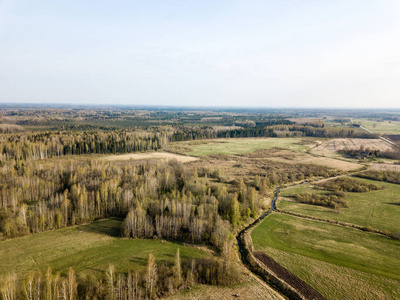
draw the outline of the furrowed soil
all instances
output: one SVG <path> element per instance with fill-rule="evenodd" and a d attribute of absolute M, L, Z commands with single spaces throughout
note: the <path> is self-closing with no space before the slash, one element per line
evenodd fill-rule
<path fill-rule="evenodd" d="M 313 153 L 324 155 L 331 156 L 335 154 L 337 150 L 342 150 L 346 149 L 351 150 L 355 150 L 360 149 L 361 146 L 366 149 L 368 148 L 372 150 L 388 151 L 393 150 L 393 147 L 388 143 L 380 139 L 353 139 L 339 138 L 337 139 L 331 139 L 324 142 L 318 146 L 313 149 Z"/>
<path fill-rule="evenodd" d="M 259 260 L 279 278 L 283 280 L 298 291 L 307 299 L 325 299 L 322 295 L 309 285 L 305 282 L 282 266 L 273 259 L 263 252 L 259 251 L 258 252 L 254 252 L 254 256 Z"/>

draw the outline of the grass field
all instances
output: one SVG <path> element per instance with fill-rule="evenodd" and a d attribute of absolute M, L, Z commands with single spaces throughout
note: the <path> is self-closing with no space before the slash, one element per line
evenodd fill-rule
<path fill-rule="evenodd" d="M 106 219 L 85 225 L 51 231 L 0 242 L 0 275 L 13 271 L 19 274 L 24 274 L 32 270 L 44 270 L 49 266 L 55 271 L 65 273 L 70 266 L 74 267 L 75 271 L 80 274 L 90 274 L 101 276 L 109 264 L 114 264 L 117 271 L 126 271 L 143 268 L 147 262 L 148 254 L 153 252 L 158 262 L 172 262 L 179 247 L 182 260 L 193 258 L 203 258 L 210 254 L 198 249 L 159 240 L 125 239 L 118 237 L 121 220 L 117 219 Z"/>
<path fill-rule="evenodd" d="M 356 179 L 358 180 L 377 184 L 385 187 L 386 189 L 364 193 L 346 193 L 345 201 L 349 204 L 349 208 L 341 208 L 338 214 L 331 208 L 301 203 L 295 202 L 283 197 L 289 197 L 294 194 L 305 192 L 322 193 L 321 189 L 315 189 L 309 184 L 283 189 L 279 196 L 277 205 L 280 209 L 317 217 L 327 219 L 347 222 L 363 226 L 369 226 L 381 230 L 392 232 L 396 232 L 400 231 L 400 185 L 393 184 L 363 179 Z"/>
<path fill-rule="evenodd" d="M 386 134 L 400 134 L 400 122 L 394 121 L 380 121 L 364 119 L 355 119 L 354 122 L 360 124 L 367 129 L 375 133 Z"/>
<path fill-rule="evenodd" d="M 256 300 L 266 299 L 273 300 L 279 299 L 282 300 L 286 299 L 276 291 L 269 286 L 254 275 L 250 275 L 248 270 L 244 268 L 244 272 L 240 278 L 240 283 L 232 286 L 215 286 L 200 284 L 196 285 L 190 289 L 186 289 L 181 292 L 168 297 L 165 299 L 172 300 L 190 300 L 209 299 L 230 300 L 235 298 L 239 299 Z"/>
<path fill-rule="evenodd" d="M 329 299 L 394 299 L 400 297 L 400 259 L 399 255 L 400 242 L 378 235 L 340 226 L 279 214 L 272 214 L 253 230 L 252 235 L 254 247 L 258 251 L 264 251 L 291 271 L 310 284 Z"/>
<path fill-rule="evenodd" d="M 224 139 L 212 140 L 205 142 L 200 142 L 196 141 L 192 142 L 181 142 L 180 144 L 188 148 L 186 154 L 194 156 L 202 156 L 216 154 L 225 154 L 229 155 L 234 154 L 241 154 L 250 153 L 260 149 L 283 148 L 295 151 L 305 151 L 315 144 L 310 140 L 305 141 L 304 139 L 300 138 L 239 138 L 237 139 Z"/>

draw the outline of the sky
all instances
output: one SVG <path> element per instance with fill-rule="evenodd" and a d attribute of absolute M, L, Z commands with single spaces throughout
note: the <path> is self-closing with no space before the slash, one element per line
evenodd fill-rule
<path fill-rule="evenodd" d="M 40 103 L 193 106 L 337 108 L 400 108 L 400 0 L 259 0 L 188 0 L 182 1 L 160 0 L 83 0 L 0 0 L 0 103 Z"/>

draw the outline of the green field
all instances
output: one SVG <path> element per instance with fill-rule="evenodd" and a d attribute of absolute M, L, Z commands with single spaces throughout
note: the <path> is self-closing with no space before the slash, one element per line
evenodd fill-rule
<path fill-rule="evenodd" d="M 118 237 L 121 220 L 117 219 L 106 219 L 85 225 L 51 231 L 0 242 L 0 275 L 14 271 L 21 275 L 33 270 L 44 270 L 49 266 L 55 271 L 66 272 L 71 265 L 78 274 L 91 274 L 101 276 L 110 264 L 114 264 L 117 271 L 126 271 L 144 268 L 149 254 L 153 252 L 158 262 L 172 262 L 179 247 L 182 260 L 193 258 L 202 258 L 210 255 L 198 249 L 159 240 L 125 239 Z"/>
<path fill-rule="evenodd" d="M 250 153 L 260 149 L 283 148 L 295 151 L 305 151 L 311 147 L 312 142 L 303 143 L 304 139 L 300 138 L 243 138 L 239 139 L 223 139 L 213 140 L 206 142 L 185 142 L 181 144 L 191 149 L 185 154 L 196 156 L 202 156 L 216 154 L 226 154 L 226 155 Z"/>
<path fill-rule="evenodd" d="M 386 134 L 400 134 L 400 122 L 394 121 L 377 121 L 365 119 L 357 119 L 353 122 L 360 124 L 364 127 L 375 133 Z"/>
<path fill-rule="evenodd" d="M 400 242 L 386 237 L 341 226 L 279 214 L 272 214 L 253 230 L 252 235 L 255 250 L 264 251 L 330 299 L 397 299 L 400 295 Z"/>
<path fill-rule="evenodd" d="M 278 208 L 284 210 L 336 221 L 341 221 L 356 224 L 362 226 L 369 226 L 376 229 L 385 231 L 394 232 L 400 231 L 400 185 L 393 184 L 363 179 L 356 179 L 358 180 L 377 184 L 385 187 L 385 189 L 363 193 L 346 193 L 345 201 L 349 204 L 349 208 L 341 208 L 338 214 L 331 208 L 295 202 L 283 197 L 289 197 L 294 194 L 303 192 L 322 193 L 323 191 L 314 188 L 309 184 L 283 189 L 279 196 L 277 204 Z"/>

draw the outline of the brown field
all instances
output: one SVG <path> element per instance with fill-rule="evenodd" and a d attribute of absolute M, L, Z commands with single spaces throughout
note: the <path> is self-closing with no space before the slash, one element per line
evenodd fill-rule
<path fill-rule="evenodd" d="M 400 165 L 396 164 L 371 164 L 370 167 L 371 170 L 386 171 L 395 171 L 400 172 Z"/>
<path fill-rule="evenodd" d="M 359 149 L 363 146 L 365 148 L 374 149 L 384 151 L 393 150 L 392 146 L 388 143 L 380 139 L 353 139 L 339 138 L 337 139 L 331 139 L 324 142 L 312 150 L 318 153 L 324 154 L 326 155 L 339 150 L 350 149 L 348 150 L 355 149 Z"/>
<path fill-rule="evenodd" d="M 298 153 L 286 150 L 282 150 L 273 154 L 272 156 L 267 159 L 271 159 L 270 160 L 283 162 L 296 164 L 300 163 L 307 164 L 311 164 L 329 167 L 337 169 L 344 171 L 350 171 L 355 170 L 361 167 L 361 165 L 353 162 L 326 157 L 319 156 L 315 156 L 305 153 Z"/>
<path fill-rule="evenodd" d="M 136 153 L 117 155 L 113 155 L 102 158 L 109 161 L 121 161 L 133 159 L 133 160 L 154 159 L 159 159 L 168 160 L 175 159 L 183 163 L 185 163 L 195 161 L 199 158 L 177 154 L 165 152 L 151 152 L 149 153 Z"/>

